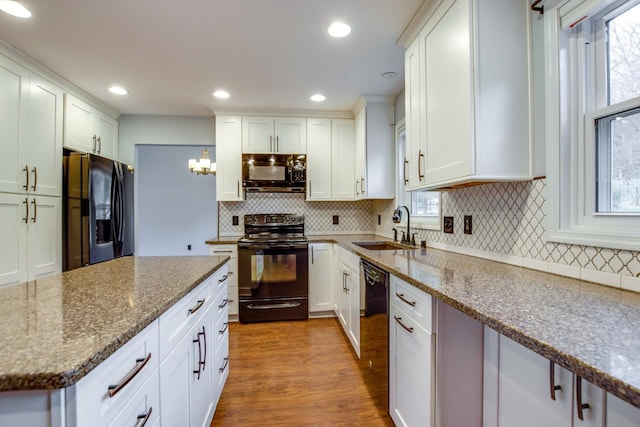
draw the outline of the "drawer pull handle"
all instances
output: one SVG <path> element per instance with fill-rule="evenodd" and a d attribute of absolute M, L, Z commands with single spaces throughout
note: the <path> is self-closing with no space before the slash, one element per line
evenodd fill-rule
<path fill-rule="evenodd" d="M 219 285 L 220 284 L 227 280 L 228 276 L 228 274 L 225 274 L 222 278 L 218 280 Z"/>
<path fill-rule="evenodd" d="M 398 324 L 404 328 L 404 329 L 410 333 L 413 333 L 413 327 L 409 327 L 405 325 L 402 321 L 402 318 L 398 317 L 394 315 L 394 318 Z"/>
<path fill-rule="evenodd" d="M 152 355 L 150 352 L 144 359 L 136 359 L 136 365 L 132 370 L 128 372 L 125 376 L 118 384 L 114 385 L 110 385 L 108 388 L 108 393 L 109 397 L 113 397 L 129 383 L 145 366 L 149 361 Z"/>
<path fill-rule="evenodd" d="M 219 369 L 219 373 L 223 373 L 226 369 L 228 365 L 229 361 L 229 357 L 225 357 L 224 359 L 224 363 L 222 367 L 220 368 Z"/>
<path fill-rule="evenodd" d="M 576 374 L 576 396 L 577 412 L 579 420 L 583 421 L 584 417 L 583 410 L 585 409 L 589 409 L 590 405 L 587 403 L 583 403 L 582 398 L 582 378 Z"/>
<path fill-rule="evenodd" d="M 203 300 L 198 300 L 196 305 L 193 308 L 189 309 L 189 314 L 193 314 L 199 310 L 203 305 L 205 301 L 205 298 L 201 299 Z"/>
<path fill-rule="evenodd" d="M 152 411 L 152 407 L 150 407 L 146 414 L 142 414 L 137 416 L 137 421 L 135 426 L 133 427 L 144 427 L 149 419 L 151 415 Z"/>
<path fill-rule="evenodd" d="M 406 299 L 404 294 L 400 294 L 396 292 L 396 296 L 401 300 L 407 304 L 413 307 L 415 307 L 416 303 L 415 301 L 410 301 Z"/>
<path fill-rule="evenodd" d="M 550 385 L 550 396 L 552 400 L 556 400 L 556 391 L 562 390 L 562 386 L 558 385 L 555 384 L 555 363 L 552 361 L 550 361 L 549 379 Z"/>
<path fill-rule="evenodd" d="M 228 322 L 225 322 L 223 325 L 223 329 L 219 331 L 219 334 L 222 335 L 227 331 L 228 327 Z"/>
<path fill-rule="evenodd" d="M 222 309 L 228 304 L 229 300 L 228 299 L 224 299 L 222 304 L 218 306 L 220 308 L 218 309 Z"/>
<path fill-rule="evenodd" d="M 214 250 L 213 253 L 233 253 L 233 251 L 231 250 Z"/>

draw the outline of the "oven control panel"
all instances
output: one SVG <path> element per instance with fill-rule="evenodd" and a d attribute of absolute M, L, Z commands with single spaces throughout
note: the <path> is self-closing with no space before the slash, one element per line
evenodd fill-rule
<path fill-rule="evenodd" d="M 274 225 L 278 224 L 291 225 L 295 225 L 304 224 L 304 214 L 254 214 L 252 215 L 245 215 L 244 220 L 245 225 Z"/>

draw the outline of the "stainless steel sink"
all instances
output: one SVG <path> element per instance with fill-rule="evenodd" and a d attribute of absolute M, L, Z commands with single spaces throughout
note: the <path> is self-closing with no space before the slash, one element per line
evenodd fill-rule
<path fill-rule="evenodd" d="M 398 243 L 385 241 L 363 241 L 359 242 L 352 242 L 353 244 L 369 250 L 409 250 L 416 249 L 415 247 L 404 245 Z"/>

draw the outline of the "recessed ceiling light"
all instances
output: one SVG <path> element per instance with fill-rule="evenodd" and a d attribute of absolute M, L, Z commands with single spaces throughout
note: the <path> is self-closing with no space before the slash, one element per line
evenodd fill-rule
<path fill-rule="evenodd" d="M 350 26 L 344 23 L 340 22 L 334 22 L 329 26 L 328 31 L 328 32 L 331 36 L 339 38 L 344 37 L 350 34 L 351 30 Z"/>
<path fill-rule="evenodd" d="M 125 89 L 119 86 L 113 86 L 109 88 L 109 91 L 114 94 L 120 95 L 124 95 L 128 94 L 128 91 Z"/>
<path fill-rule="evenodd" d="M 213 94 L 216 98 L 225 99 L 229 98 L 230 96 L 231 95 L 227 92 L 223 90 L 216 90 Z"/>
<path fill-rule="evenodd" d="M 385 72 L 380 76 L 384 79 L 393 79 L 397 77 L 397 73 L 392 71 L 388 72 Z"/>
<path fill-rule="evenodd" d="M 315 94 L 311 96 L 310 99 L 315 102 L 321 102 L 325 100 L 326 98 L 324 95 L 320 94 Z"/>
<path fill-rule="evenodd" d="M 0 0 L 0 10 L 5 12 L 16 17 L 23 18 L 29 18 L 32 16 L 31 12 L 19 3 L 14 1 L 8 0 Z"/>

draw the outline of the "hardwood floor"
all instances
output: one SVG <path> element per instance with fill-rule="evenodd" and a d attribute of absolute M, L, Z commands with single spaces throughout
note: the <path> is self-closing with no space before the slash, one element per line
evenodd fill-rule
<path fill-rule="evenodd" d="M 275 322 L 246 324 L 234 323 L 230 325 L 230 372 L 211 426 L 393 426 L 391 419 L 370 397 L 353 353 L 336 318 L 303 321 Z"/>

